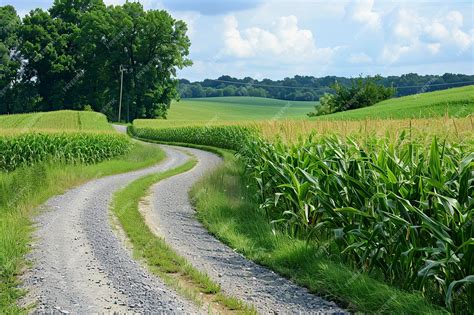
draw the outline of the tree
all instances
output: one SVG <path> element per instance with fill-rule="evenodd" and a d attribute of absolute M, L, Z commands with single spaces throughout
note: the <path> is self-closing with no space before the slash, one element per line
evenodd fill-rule
<path fill-rule="evenodd" d="M 235 96 L 236 92 L 236 88 L 232 85 L 228 85 L 230 86 L 226 86 L 223 90 L 223 95 L 226 96 Z"/>
<path fill-rule="evenodd" d="M 16 13 L 15 9 L 11 6 L 0 7 L 0 114 L 10 113 L 14 112 L 13 104 L 14 97 L 13 88 L 16 83 L 18 78 L 18 74 L 21 64 L 18 54 L 18 47 L 19 41 L 18 36 L 18 32 L 21 20 Z"/>
<path fill-rule="evenodd" d="M 184 22 L 174 19 L 164 10 L 144 10 L 141 4 L 134 2 L 127 2 L 121 6 L 105 6 L 102 0 L 55 0 L 53 6 L 47 11 L 39 9 L 33 10 L 21 22 L 12 6 L 0 7 L 1 29 L 0 55 L 2 62 L 0 66 L 0 85 L 10 93 L 2 93 L 2 104 L 1 112 L 12 112 L 11 105 L 4 104 L 18 104 L 22 97 L 27 97 L 30 101 L 19 111 L 40 110 L 44 111 L 62 109 L 82 109 L 85 104 L 90 104 L 93 109 L 105 113 L 109 119 L 117 119 L 117 106 L 119 102 L 120 68 L 125 68 L 123 105 L 127 107 L 127 116 L 131 119 L 142 117 L 147 118 L 164 117 L 173 99 L 178 99 L 176 70 L 192 64 L 188 58 L 190 42 L 186 34 L 188 28 Z M 6 94 L 16 99 L 7 102 L 3 100 Z"/>
<path fill-rule="evenodd" d="M 360 77 L 357 79 L 353 80 L 350 88 L 344 86 L 336 82 L 332 87 L 334 91 L 334 95 L 332 96 L 325 95 L 321 100 L 322 102 L 320 107 L 316 108 L 316 112 L 307 114 L 310 116 L 316 116 L 353 109 L 370 106 L 381 101 L 392 97 L 396 92 L 394 88 L 390 87 L 385 87 L 379 83 L 382 77 L 378 76 L 372 77 L 368 76 L 365 78 Z"/>

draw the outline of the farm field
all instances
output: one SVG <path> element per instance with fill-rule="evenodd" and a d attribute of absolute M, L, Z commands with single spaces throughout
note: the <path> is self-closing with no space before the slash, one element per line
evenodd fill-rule
<path fill-rule="evenodd" d="M 85 132 L 93 131 L 94 132 L 112 132 L 114 131 L 104 115 L 94 112 L 76 111 L 62 110 L 60 111 L 22 114 L 8 115 L 0 115 L 0 134 L 13 133 L 22 133 L 34 131 L 53 132 L 57 131 L 60 132 L 78 131 Z"/>
<path fill-rule="evenodd" d="M 182 121 L 220 121 L 273 119 L 296 118 L 301 119 L 305 118 L 307 113 L 312 110 L 316 102 L 290 101 L 256 97 L 213 97 L 209 98 L 183 99 L 178 102 L 174 102 L 171 106 L 168 116 L 168 120 L 173 121 L 179 120 Z"/>
<path fill-rule="evenodd" d="M 354 296 L 354 290 L 368 296 L 367 288 L 384 284 L 411 292 L 424 292 L 419 295 L 402 296 L 391 289 L 369 289 L 392 297 L 391 306 L 401 312 L 428 312 L 420 297 L 451 312 L 462 313 L 471 307 L 469 286 L 462 286 L 472 280 L 472 217 L 474 129 L 472 117 L 451 117 L 439 109 L 429 118 L 381 119 L 309 120 L 212 121 L 135 120 L 131 131 L 138 137 L 152 140 L 215 146 L 240 151 L 238 159 L 211 175 L 195 187 L 194 193 L 201 218 L 208 228 L 223 240 L 255 260 L 295 279 L 313 290 L 326 293 L 365 312 L 377 312 L 381 306 L 374 301 L 382 298 L 366 299 Z M 419 95 L 420 106 L 403 99 L 378 104 L 371 108 L 389 108 L 394 113 L 408 106 L 426 110 L 441 101 L 452 104 L 458 102 L 472 112 L 471 87 Z M 290 241 L 275 245 L 258 233 L 268 233 L 270 238 L 275 228 L 295 243 L 309 241 L 314 247 L 290 253 Z M 351 290 L 344 287 L 348 277 L 338 278 L 347 269 L 364 273 L 359 284 Z M 327 256 L 336 257 L 332 263 L 344 263 L 335 270 L 327 271 Z M 291 259 L 293 268 L 277 258 Z M 454 254 L 456 263 L 444 264 Z M 316 259 L 321 247 L 326 253 Z M 239 197 L 249 201 L 244 206 Z M 253 229 L 251 222 L 261 222 Z M 313 274 L 321 281 L 311 281 Z M 406 255 L 404 259 L 391 259 Z M 326 268 L 318 269 L 323 262 Z M 268 223 L 268 230 L 261 227 Z M 322 276 L 328 272 L 333 276 Z"/>
<path fill-rule="evenodd" d="M 447 89 L 445 90 L 406 96 L 383 101 L 372 106 L 318 117 L 312 119 L 356 120 L 373 119 L 393 119 L 416 118 L 427 118 L 444 116 L 455 117 L 465 117 L 474 114 L 474 85 L 464 87 Z"/>
<path fill-rule="evenodd" d="M 212 98 L 184 99 L 172 104 L 167 120 L 175 123 L 192 121 L 209 123 L 239 121 L 258 120 L 307 119 L 307 113 L 313 110 L 315 102 L 301 102 L 252 97 L 210 97 Z M 395 98 L 384 101 L 369 107 L 312 118 L 311 120 L 320 119 L 343 120 L 391 119 L 429 118 L 442 116 L 457 117 L 465 117 L 474 114 L 474 85 L 456 88 Z"/>

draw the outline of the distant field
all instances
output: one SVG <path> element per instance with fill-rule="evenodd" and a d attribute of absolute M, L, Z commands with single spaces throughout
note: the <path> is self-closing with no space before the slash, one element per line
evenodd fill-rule
<path fill-rule="evenodd" d="M 11 133 L 37 131 L 109 131 L 113 131 L 113 129 L 108 123 L 106 118 L 103 114 L 92 112 L 86 112 L 63 110 L 64 111 L 47 112 L 11 115 L 0 115 L 0 133 Z"/>
<path fill-rule="evenodd" d="M 268 120 L 272 119 L 276 120 L 294 118 L 305 118 L 307 113 L 313 110 L 314 106 L 318 102 L 288 101 L 255 97 L 217 97 L 213 98 L 183 99 L 178 102 L 174 102 L 169 110 L 168 120 L 206 121 L 210 120 L 215 121 L 254 120 Z"/>
<path fill-rule="evenodd" d="M 416 118 L 424 118 L 439 117 L 447 115 L 450 117 L 465 117 L 474 114 L 474 85 L 463 87 L 438 91 L 390 99 L 379 103 L 372 106 L 318 117 L 314 119 L 358 120 L 369 119 L 386 119 L 391 118 L 395 119 Z"/>

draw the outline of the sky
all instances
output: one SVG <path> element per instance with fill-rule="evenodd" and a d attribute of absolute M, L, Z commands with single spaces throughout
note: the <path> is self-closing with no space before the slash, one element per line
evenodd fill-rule
<path fill-rule="evenodd" d="M 304 0 L 141 0 L 146 9 L 166 9 L 176 18 L 187 22 L 191 43 L 190 56 L 194 65 L 178 72 L 179 77 L 194 81 L 226 75 L 241 78 L 245 77 L 279 79 L 296 75 L 310 75 L 318 77 L 329 75 L 353 77 L 360 75 L 397 75 L 413 72 L 421 74 L 442 74 L 446 72 L 474 74 L 474 0 L 393 1 L 381 0 L 336 0 L 330 1 Z M 54 0 L 0 0 L 0 5 L 11 4 L 16 8 L 21 17 L 34 8 L 49 8 Z M 126 0 L 105 0 L 105 4 L 122 4 Z"/>

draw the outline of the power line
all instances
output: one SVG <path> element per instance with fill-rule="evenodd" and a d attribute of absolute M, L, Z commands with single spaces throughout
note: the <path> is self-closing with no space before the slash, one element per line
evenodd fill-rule
<path fill-rule="evenodd" d="M 259 83 L 247 82 L 238 82 L 225 80 L 215 79 L 204 79 L 210 81 L 232 84 L 235 85 L 241 85 L 261 87 L 277 88 L 294 89 L 298 89 L 319 90 L 325 87 L 318 88 L 303 86 L 295 86 L 275 85 L 263 84 Z M 440 83 L 434 84 L 430 84 L 426 83 L 422 85 L 404 86 L 395 86 L 396 89 L 419 88 L 427 87 L 426 88 L 437 86 L 446 86 L 460 84 L 465 84 L 474 83 L 474 81 L 458 81 L 460 82 Z"/>

